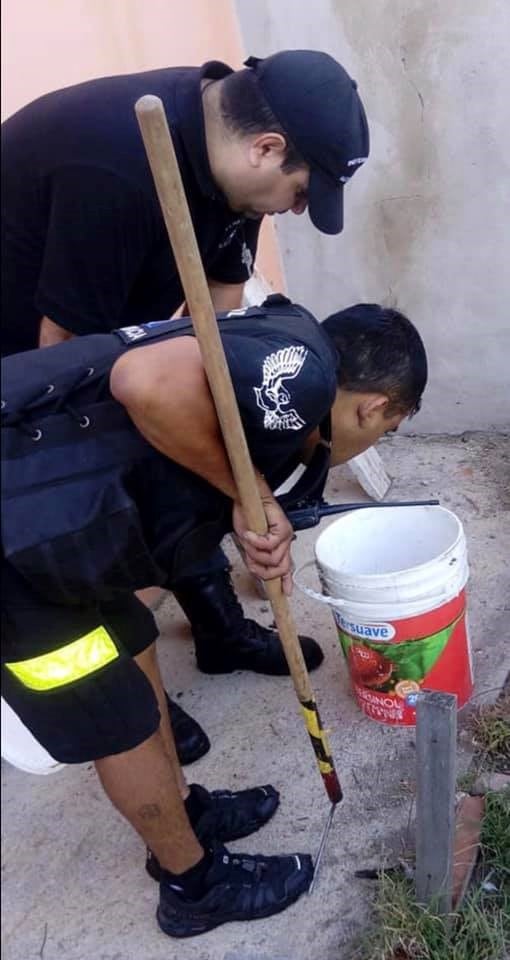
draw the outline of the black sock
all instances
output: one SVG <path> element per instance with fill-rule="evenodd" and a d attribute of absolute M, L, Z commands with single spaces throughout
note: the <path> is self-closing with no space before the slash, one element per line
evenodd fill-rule
<path fill-rule="evenodd" d="M 190 785 L 190 792 L 184 803 L 187 815 L 192 826 L 194 827 L 206 809 L 206 804 L 203 795 L 207 796 L 206 791 L 195 784 Z"/>
<path fill-rule="evenodd" d="M 196 864 L 185 872 L 178 874 L 165 870 L 164 875 L 168 885 L 185 899 L 194 900 L 200 899 L 206 892 L 205 878 L 213 860 L 213 856 L 211 851 L 206 850 L 201 860 Z"/>

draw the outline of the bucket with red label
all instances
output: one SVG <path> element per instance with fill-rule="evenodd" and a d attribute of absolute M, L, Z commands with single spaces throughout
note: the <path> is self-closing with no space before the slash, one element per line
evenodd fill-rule
<path fill-rule="evenodd" d="M 343 515 L 324 530 L 315 544 L 315 557 L 323 594 L 304 588 L 306 592 L 332 607 L 339 639 L 348 667 L 353 691 L 360 708 L 368 717 L 389 725 L 414 725 L 416 721 L 416 697 L 421 689 L 436 690 L 456 694 L 458 706 L 463 706 L 472 695 L 473 679 L 466 611 L 466 586 L 468 578 L 467 550 L 462 524 L 455 514 L 439 506 L 417 506 L 402 508 L 368 509 Z"/>

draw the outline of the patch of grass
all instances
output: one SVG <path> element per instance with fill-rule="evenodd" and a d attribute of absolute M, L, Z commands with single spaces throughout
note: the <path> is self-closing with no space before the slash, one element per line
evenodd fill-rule
<path fill-rule="evenodd" d="M 472 713 L 468 720 L 467 725 L 484 766 L 488 766 L 492 769 L 506 772 L 510 772 L 510 691 L 502 694 L 495 704 L 482 706 Z"/>
<path fill-rule="evenodd" d="M 479 772 L 477 768 L 471 768 L 457 778 L 457 789 L 463 792 L 470 793 L 474 786 L 479 775 Z"/>
<path fill-rule="evenodd" d="M 486 807 L 481 835 L 481 860 L 485 876 L 489 870 L 494 870 L 501 880 L 502 888 L 506 890 L 506 895 L 510 898 L 510 787 L 499 793 L 488 793 L 486 797 Z M 510 923 L 510 911 L 508 919 Z"/>
<path fill-rule="evenodd" d="M 481 861 L 472 889 L 465 898 L 460 911 L 445 918 L 438 917 L 430 910 L 416 904 L 413 884 L 403 878 L 382 876 L 375 906 L 375 933 L 362 943 L 353 956 L 353 960 L 504 960 L 510 947 L 510 789 L 502 793 L 489 793 L 486 798 L 486 809 L 481 838 Z"/>

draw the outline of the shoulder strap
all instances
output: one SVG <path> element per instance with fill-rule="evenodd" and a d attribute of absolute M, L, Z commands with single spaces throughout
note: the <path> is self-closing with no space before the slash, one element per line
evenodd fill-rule
<path fill-rule="evenodd" d="M 154 321 L 138 325 L 124 327 L 113 331 L 126 347 L 135 346 L 139 344 L 160 339 L 166 339 L 176 336 L 189 333 L 194 336 L 192 321 L 190 317 L 185 317 L 180 319 L 172 319 L 161 321 Z M 254 318 L 261 319 L 267 317 L 267 311 L 259 307 L 238 308 L 229 312 L 217 314 L 218 323 L 222 326 L 227 320 L 237 321 L 241 318 Z"/>
<path fill-rule="evenodd" d="M 336 369 L 338 362 L 338 357 L 330 340 L 324 333 L 315 317 L 305 307 L 293 303 L 281 294 L 275 294 L 268 297 L 261 306 L 239 308 L 228 312 L 217 313 L 217 319 L 220 330 L 233 327 L 240 333 L 253 333 L 254 329 L 253 320 L 262 329 L 266 326 L 274 330 L 294 335 L 303 341 L 310 349 L 324 357 Z M 180 318 L 123 327 L 112 332 L 121 341 L 125 349 L 182 335 L 194 335 L 191 317 Z"/>

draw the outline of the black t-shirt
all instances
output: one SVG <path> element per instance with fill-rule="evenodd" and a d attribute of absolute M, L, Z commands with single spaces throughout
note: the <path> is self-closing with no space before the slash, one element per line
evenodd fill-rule
<path fill-rule="evenodd" d="M 161 97 L 170 126 L 204 266 L 208 277 L 219 282 L 238 283 L 248 280 L 256 251 L 259 224 L 231 211 L 213 182 L 207 156 L 201 94 L 201 79 L 219 79 L 231 72 L 227 65 L 213 61 L 200 68 L 172 68 L 94 80 L 43 96 L 19 111 L 2 124 L 2 353 L 12 353 L 36 347 L 39 321 L 44 314 L 76 335 L 106 331 L 123 325 L 166 319 L 179 307 L 184 297 L 134 111 L 135 100 L 148 92 Z"/>

